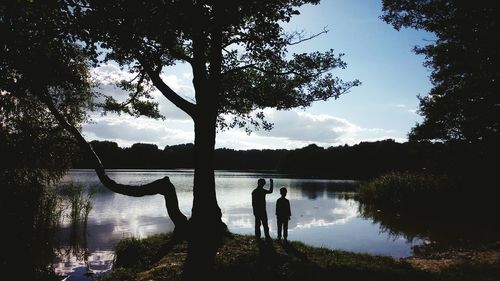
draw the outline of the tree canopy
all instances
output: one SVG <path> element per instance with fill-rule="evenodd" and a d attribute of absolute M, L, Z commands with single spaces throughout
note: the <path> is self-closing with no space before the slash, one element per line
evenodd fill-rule
<path fill-rule="evenodd" d="M 410 134 L 410 139 L 477 142 L 484 140 L 498 140 L 500 135 L 500 74 L 498 66 L 500 62 L 500 34 L 499 23 L 500 15 L 498 5 L 490 1 L 451 1 L 443 0 L 433 1 L 383 0 L 383 20 L 391 24 L 397 29 L 405 27 L 426 30 L 435 34 L 436 40 L 426 46 L 414 48 L 416 53 L 425 55 L 426 59 L 425 65 L 432 69 L 431 79 L 433 87 L 428 95 L 420 98 L 420 114 L 424 116 L 424 121 L 413 128 Z"/>
<path fill-rule="evenodd" d="M 2 161 L 2 177 L 14 176 L 13 181 L 18 185 L 25 181 L 35 181 L 42 184 L 60 177 L 68 166 L 74 142 L 67 132 L 61 127 L 42 101 L 50 100 L 70 124 L 78 128 L 87 118 L 86 110 L 91 109 L 93 96 L 86 55 L 78 45 L 76 39 L 70 32 L 72 24 L 69 6 L 63 1 L 8 1 L 0 5 L 0 32 L 2 36 L 0 51 L 0 125 L 0 146 L 2 156 L 9 161 Z M 24 171 L 22 175 L 16 176 L 20 171 Z M 7 184 L 7 177 L 1 181 Z"/>
<path fill-rule="evenodd" d="M 297 7 L 307 4 L 318 4 L 318 0 L 298 1 L 113 1 L 90 1 L 86 5 L 76 5 L 75 10 L 82 22 L 83 36 L 87 42 L 98 43 L 101 48 L 105 48 L 106 59 L 113 60 L 137 74 L 138 78 L 133 81 L 133 85 L 152 83 L 173 103 L 193 118 L 200 107 L 207 105 L 218 117 L 218 123 L 221 128 L 251 125 L 270 129 L 271 125 L 264 121 L 264 116 L 260 109 L 271 107 L 282 109 L 301 106 L 307 107 L 314 101 L 337 97 L 353 86 L 359 85 L 359 81 L 344 82 L 332 75 L 330 70 L 347 66 L 341 59 L 342 55 L 332 51 L 294 54 L 287 53 L 287 47 L 308 39 L 302 32 L 285 33 L 280 23 L 289 21 L 292 16 L 299 14 Z M 188 63 L 193 69 L 193 82 L 196 94 L 195 101 L 186 100 L 173 91 L 159 76 L 164 68 L 178 63 Z M 130 97 L 134 100 L 141 96 L 138 91 L 132 91 Z M 114 105 L 110 99 L 108 105 Z"/>

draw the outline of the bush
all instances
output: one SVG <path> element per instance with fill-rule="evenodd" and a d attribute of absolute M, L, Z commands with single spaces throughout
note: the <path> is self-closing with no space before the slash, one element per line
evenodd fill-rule
<path fill-rule="evenodd" d="M 449 199 L 454 198 L 461 192 L 449 177 L 441 175 L 404 172 L 391 172 L 361 185 L 357 198 L 361 203 L 372 205 L 380 209 L 389 209 L 402 211 L 412 209 L 421 209 L 440 206 L 445 202 L 450 202 Z"/>
<path fill-rule="evenodd" d="M 167 242 L 171 234 L 159 234 L 146 238 L 148 239 L 128 238 L 119 241 L 115 248 L 116 255 L 115 266 L 134 270 L 135 271 L 140 271 L 147 268 L 157 261 L 161 250 Z"/>

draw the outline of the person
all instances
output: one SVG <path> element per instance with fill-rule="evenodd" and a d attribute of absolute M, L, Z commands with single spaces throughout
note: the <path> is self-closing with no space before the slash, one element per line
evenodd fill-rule
<path fill-rule="evenodd" d="M 291 214 L 290 205 L 289 200 L 285 198 L 287 194 L 287 189 L 283 186 L 280 190 L 281 197 L 276 201 L 276 208 L 277 224 L 278 236 L 278 240 L 281 240 L 282 234 L 283 232 L 283 237 L 285 242 L 287 242 L 288 232 L 288 221 L 290 220 Z"/>
<path fill-rule="evenodd" d="M 252 192 L 252 201 L 253 213 L 255 217 L 255 237 L 260 239 L 261 233 L 260 229 L 261 225 L 263 226 L 265 238 L 269 241 L 271 240 L 269 233 L 268 221 L 266 207 L 266 203 L 265 196 L 273 192 L 273 179 L 270 179 L 270 188 L 271 189 L 267 190 L 263 188 L 266 183 L 265 179 L 261 178 L 257 181 L 257 186 Z"/>

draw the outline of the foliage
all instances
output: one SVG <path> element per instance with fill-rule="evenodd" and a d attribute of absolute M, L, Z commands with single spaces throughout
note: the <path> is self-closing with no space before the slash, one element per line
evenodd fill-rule
<path fill-rule="evenodd" d="M 2 60 L 0 64 L 0 150 L 7 161 L 1 163 L 3 169 L 18 169 L 1 172 L 9 173 L 18 180 L 24 178 L 29 174 L 42 183 L 58 179 L 69 165 L 69 157 L 74 151 L 74 144 L 68 134 L 58 124 L 53 116 L 48 111 L 42 100 L 50 99 L 70 124 L 78 128 L 87 118 L 85 111 L 91 108 L 93 96 L 85 53 L 76 45 L 77 41 L 70 32 L 72 25 L 68 4 L 64 1 L 51 1 L 46 3 L 41 1 L 7 1 L 0 6 L 0 28 L 3 38 L 0 49 Z"/>
<path fill-rule="evenodd" d="M 82 1 L 74 6 L 74 14 L 79 20 L 82 31 L 79 36 L 91 46 L 99 46 L 104 49 L 105 60 L 113 60 L 136 75 L 136 80 L 122 83 L 123 88 L 130 91 L 129 101 L 139 100 L 148 102 L 147 90 L 152 83 L 171 101 L 194 118 L 197 110 L 202 112 L 207 110 L 218 116 L 220 128 L 254 126 L 269 129 L 273 126 L 265 121 L 263 113 L 254 111 L 268 107 L 283 109 L 300 106 L 306 107 L 316 100 L 326 100 L 331 97 L 337 97 L 353 86 L 359 85 L 359 81 L 343 82 L 329 72 L 334 68 L 345 68 L 346 64 L 341 60 L 342 54 L 337 55 L 331 50 L 323 53 L 315 52 L 308 54 L 287 54 L 287 47 L 306 39 L 302 33 L 285 33 L 279 22 L 288 22 L 292 16 L 299 14 L 297 8 L 305 4 L 318 4 L 318 0 L 284 1 L 200 1 L 137 2 L 124 0 L 111 2 L 95 1 Z M 196 106 L 178 95 L 161 80 L 160 74 L 164 67 L 187 62 L 193 69 Z M 116 112 L 124 109 L 110 98 L 107 106 Z"/>
<path fill-rule="evenodd" d="M 151 236 L 146 239 L 128 238 L 120 240 L 115 247 L 116 258 L 114 266 L 132 269 L 135 271 L 142 271 L 153 265 L 153 263 L 157 261 L 159 253 L 166 245 L 168 241 L 173 237 L 169 234 L 160 234 Z"/>
<path fill-rule="evenodd" d="M 389 139 L 375 142 L 363 142 L 351 146 L 347 145 L 324 148 L 313 144 L 302 148 L 288 150 L 284 149 L 244 150 L 237 150 L 222 148 L 215 150 L 214 158 L 214 168 L 222 170 L 275 170 L 295 176 L 306 177 L 321 177 L 341 179 L 369 179 L 391 171 L 420 171 L 424 169 L 435 173 L 452 173 L 460 175 L 465 171 L 470 174 L 472 170 L 470 166 L 481 167 L 472 157 L 467 157 L 456 152 L 468 150 L 466 146 L 454 146 L 450 144 L 415 142 L 399 143 Z M 107 167 L 112 168 L 194 168 L 194 144 L 187 144 L 166 146 L 162 149 L 153 144 L 135 144 L 130 147 L 119 147 L 117 143 L 93 141 L 92 145 Z M 75 159 L 74 168 L 92 168 L 92 162 L 84 159 Z"/>
<path fill-rule="evenodd" d="M 77 44 L 77 39 L 70 33 L 73 26 L 67 1 L 22 1 L 3 1 L 0 5 L 0 31 L 2 38 L 0 45 L 0 145 L 1 162 L 0 167 L 1 214 L 5 215 L 4 225 L 7 236 L 3 239 L 16 242 L 8 244 L 2 252 L 7 255 L 1 259 L 5 276 L 16 276 L 22 273 L 22 278 L 32 280 L 45 280 L 56 279 L 49 265 L 54 258 L 54 235 L 59 223 L 62 211 L 61 200 L 49 186 L 61 178 L 70 165 L 75 149 L 75 143 L 48 111 L 44 101 L 50 100 L 67 120 L 72 125 L 78 128 L 87 120 L 86 110 L 91 109 L 94 95 L 91 90 L 92 84 L 88 71 L 87 57 L 85 53 Z"/>
<path fill-rule="evenodd" d="M 500 226 L 496 217 L 498 210 L 496 200 L 498 193 L 493 184 L 484 182 L 479 178 L 475 182 L 468 180 L 459 180 L 448 176 L 426 173 L 392 172 L 362 184 L 355 197 L 360 203 L 359 210 L 361 215 L 370 219 L 380 224 L 382 229 L 395 237 L 402 236 L 409 240 L 417 238 L 430 241 L 433 243 L 419 246 L 413 250 L 423 251 L 431 246 L 446 247 L 473 247 L 497 242 L 500 231 Z"/>
<path fill-rule="evenodd" d="M 89 191 L 84 191 L 83 187 L 81 186 L 71 184 L 69 185 L 63 185 L 58 188 L 58 192 L 61 194 L 61 198 L 64 199 L 67 210 L 67 216 L 71 225 L 77 225 L 81 223 L 86 224 L 89 214 L 92 209 L 92 198 L 95 192 L 93 189 L 87 190 Z"/>
<path fill-rule="evenodd" d="M 121 268 L 116 268 L 111 271 L 107 272 L 103 275 L 98 277 L 97 278 L 98 281 L 134 281 L 138 280 L 137 274 L 133 271 L 129 269 Z"/>
<path fill-rule="evenodd" d="M 363 184 L 359 190 L 358 198 L 362 203 L 373 205 L 377 208 L 387 210 L 393 210 L 397 211 L 421 209 L 419 206 L 423 206 L 427 209 L 440 206 L 446 198 L 457 192 L 458 187 L 446 176 L 419 173 L 401 172 L 392 172 L 379 177 Z M 421 204 L 425 201 L 425 205 Z"/>
<path fill-rule="evenodd" d="M 60 199 L 53 190 L 41 187 L 39 183 L 22 181 L 13 183 L 11 176 L 8 180 L 5 175 L 23 176 L 12 172 L 8 173 L 4 172 L 0 177 L 0 212 L 3 218 L 2 223 L 4 231 L 4 246 L 0 254 L 0 265 L 6 275 L 18 274 L 22 272 L 23 278 L 31 280 L 59 280 L 51 269 L 47 267 L 52 261 L 54 257 L 55 233 L 59 225 L 63 208 Z"/>
<path fill-rule="evenodd" d="M 383 20 L 393 25 L 398 30 L 403 27 L 421 29 L 431 32 L 436 36 L 436 40 L 427 46 L 414 48 L 416 53 L 425 55 L 427 60 L 425 65 L 432 69 L 431 80 L 434 86 L 428 95 L 420 98 L 420 114 L 424 116 L 424 121 L 411 130 L 410 136 L 412 139 L 439 140 L 458 140 L 472 142 L 477 142 L 485 140 L 498 141 L 500 134 L 500 82 L 498 68 L 500 61 L 499 45 L 500 39 L 499 21 L 500 17 L 499 7 L 494 2 L 482 1 L 450 1 L 444 0 L 434 1 L 390 0 L 383 0 Z"/>

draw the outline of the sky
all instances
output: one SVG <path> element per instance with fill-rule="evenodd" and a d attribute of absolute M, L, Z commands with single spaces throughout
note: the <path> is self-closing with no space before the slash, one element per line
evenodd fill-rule
<path fill-rule="evenodd" d="M 312 143 L 325 147 L 388 139 L 404 142 L 410 129 L 423 118 L 418 114 L 418 95 L 425 96 L 432 87 L 429 79 L 430 71 L 422 65 L 425 58 L 412 52 L 413 47 L 425 45 L 434 38 L 432 34 L 410 29 L 396 30 L 378 17 L 382 14 L 381 1 L 373 0 L 323 0 L 321 4 L 301 7 L 301 13 L 283 27 L 288 31 L 302 31 L 311 35 L 327 29 L 327 33 L 289 49 L 290 52 L 304 52 L 325 51 L 331 49 L 344 54 L 343 60 L 347 63 L 347 69 L 332 72 L 346 82 L 357 78 L 363 83 L 337 99 L 315 102 L 309 108 L 280 111 L 265 109 L 267 120 L 275 124 L 272 131 L 255 131 L 249 135 L 244 130 L 234 129 L 217 133 L 216 148 L 249 149 L 291 149 L 303 147 Z M 177 108 L 157 91 L 152 94 L 159 103 L 160 111 L 167 119 L 156 120 L 143 117 L 137 118 L 125 115 L 91 113 L 92 122 L 84 125 L 82 132 L 87 140 L 105 140 L 117 142 L 120 147 L 128 147 L 138 142 L 156 144 L 161 150 L 164 146 L 194 142 L 193 123 L 189 116 Z M 181 96 L 192 100 L 194 96 L 191 69 L 187 64 L 165 69 L 162 75 L 163 80 Z M 98 90 L 105 94 L 126 97 L 114 85 L 118 80 L 130 78 L 130 74 L 111 63 L 92 70 L 100 85 Z"/>

